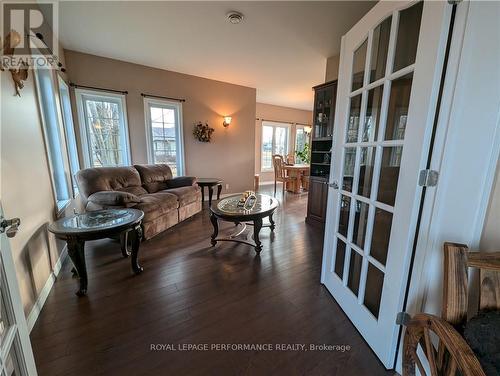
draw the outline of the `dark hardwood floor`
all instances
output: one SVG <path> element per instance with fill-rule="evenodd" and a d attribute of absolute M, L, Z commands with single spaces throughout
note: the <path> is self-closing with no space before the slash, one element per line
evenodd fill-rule
<path fill-rule="evenodd" d="M 108 240 L 86 243 L 86 254 L 89 276 L 88 297 L 76 297 L 77 282 L 71 276 L 71 263 L 68 258 L 31 334 L 39 375 L 349 375 L 384 375 L 393 373 L 386 371 L 327 291 L 320 283 L 320 275 L 323 239 L 320 232 L 304 223 L 307 195 L 286 194 L 275 216 L 277 228 L 273 237 L 267 227 L 260 232 L 264 249 L 259 258 L 249 246 L 224 242 L 210 248 L 211 227 L 207 208 L 191 219 L 142 244 L 140 258 L 145 271 L 140 275 L 132 276 L 129 259 L 122 259 L 118 243 Z M 349 345 L 352 349 L 344 351 L 151 351 L 151 344 L 218 344 L 228 344 L 316 344 Z M 226 222 L 221 228 L 230 232 L 234 227 Z"/>

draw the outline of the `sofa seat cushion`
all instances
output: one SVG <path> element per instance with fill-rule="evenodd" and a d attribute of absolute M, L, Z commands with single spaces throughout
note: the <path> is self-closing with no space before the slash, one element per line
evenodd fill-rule
<path fill-rule="evenodd" d="M 179 207 L 185 206 L 191 203 L 201 200 L 201 189 L 197 186 L 187 186 L 183 187 L 174 188 L 162 191 L 163 192 L 167 192 L 174 195 L 178 198 L 179 203 Z"/>
<path fill-rule="evenodd" d="M 151 194 L 147 194 L 140 196 L 141 202 L 134 206 L 135 209 L 143 210 L 144 214 L 144 222 L 151 221 L 171 211 L 175 211 L 176 216 L 177 214 L 177 208 L 179 207 L 179 203 L 176 195 L 165 192 L 158 192 Z"/>

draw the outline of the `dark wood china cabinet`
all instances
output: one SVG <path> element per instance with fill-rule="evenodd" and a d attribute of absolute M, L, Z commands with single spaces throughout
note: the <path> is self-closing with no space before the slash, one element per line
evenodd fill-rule
<path fill-rule="evenodd" d="M 326 220 L 326 211 L 328 195 L 328 181 L 330 172 L 332 153 L 332 146 L 334 127 L 334 121 L 337 87 L 337 81 L 331 81 L 313 88 L 315 92 L 313 116 L 313 121 L 311 147 L 311 164 L 309 190 L 306 222 L 323 228 Z"/>

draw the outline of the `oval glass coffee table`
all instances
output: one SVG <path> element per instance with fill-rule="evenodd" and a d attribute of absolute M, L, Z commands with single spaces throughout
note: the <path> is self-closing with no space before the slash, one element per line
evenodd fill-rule
<path fill-rule="evenodd" d="M 56 237 L 67 242 L 68 253 L 74 265 L 73 273 L 75 270 L 79 278 L 79 290 L 75 293 L 79 296 L 86 296 L 88 282 L 84 251 L 85 241 L 101 239 L 111 237 L 121 236 L 127 233 L 131 243 L 131 261 L 133 273 L 140 274 L 144 270 L 138 263 L 138 255 L 142 232 L 141 224 L 144 214 L 141 210 L 124 208 L 125 209 L 112 209 L 89 212 L 82 214 L 78 214 L 60 219 L 52 223 L 48 226 L 48 230 L 56 235 Z M 128 257 L 128 252 L 123 254 Z"/>
<path fill-rule="evenodd" d="M 218 202 L 216 206 L 210 208 L 210 217 L 214 231 L 211 237 L 211 243 L 213 247 L 220 241 L 228 241 L 246 244 L 253 246 L 258 255 L 262 250 L 262 245 L 259 239 L 259 234 L 262 227 L 269 227 L 273 232 L 275 228 L 275 223 L 273 219 L 274 212 L 279 205 L 276 199 L 267 195 L 256 193 L 256 197 L 251 206 L 242 206 L 240 202 L 241 194 L 230 196 Z M 236 225 L 243 224 L 243 229 L 237 233 L 227 238 L 218 238 L 218 220 L 221 220 L 235 223 Z M 248 240 L 244 240 L 235 238 L 245 230 L 246 225 L 253 225 L 253 243 Z M 269 217 L 270 225 L 263 225 L 263 218 Z"/>

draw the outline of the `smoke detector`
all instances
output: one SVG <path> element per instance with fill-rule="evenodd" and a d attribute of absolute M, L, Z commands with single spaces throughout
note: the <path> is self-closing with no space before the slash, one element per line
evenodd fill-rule
<path fill-rule="evenodd" d="M 238 12 L 234 11 L 230 11 L 226 16 L 230 23 L 235 24 L 239 24 L 243 19 L 244 18 L 242 14 Z"/>

